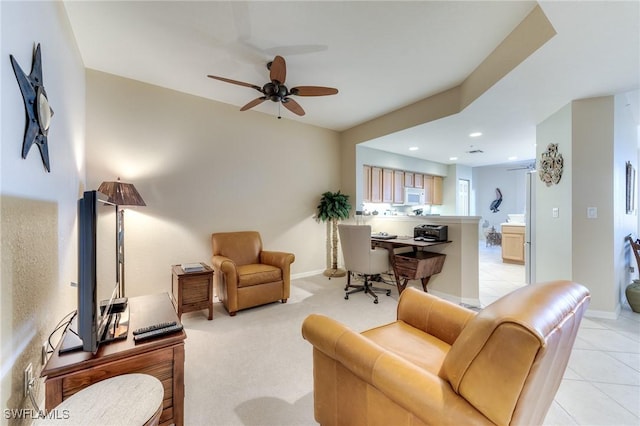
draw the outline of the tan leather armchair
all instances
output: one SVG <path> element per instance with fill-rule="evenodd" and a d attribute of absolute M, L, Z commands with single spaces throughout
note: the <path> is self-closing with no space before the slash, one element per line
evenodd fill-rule
<path fill-rule="evenodd" d="M 232 317 L 240 310 L 277 301 L 286 302 L 290 295 L 290 265 L 295 261 L 295 256 L 291 253 L 263 250 L 260 234 L 255 231 L 243 231 L 239 232 L 212 233 L 212 264 L 214 271 L 214 284 L 219 298 Z"/>
<path fill-rule="evenodd" d="M 525 286 L 501 298 L 478 313 L 412 288 L 405 289 L 399 300 L 397 321 L 358 334 L 330 318 L 315 314 L 305 318 L 301 334 L 313 345 L 314 407 L 316 420 L 322 425 L 534 425 L 542 424 L 562 379 L 581 320 L 590 299 L 589 292 L 581 285 L 566 280 Z"/>

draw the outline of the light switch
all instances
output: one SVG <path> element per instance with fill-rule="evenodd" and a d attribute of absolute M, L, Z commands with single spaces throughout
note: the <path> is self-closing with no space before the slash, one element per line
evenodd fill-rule
<path fill-rule="evenodd" d="M 554 218 L 558 218 L 559 216 L 559 208 L 555 207 L 556 208 L 552 208 L 552 217 Z"/>
<path fill-rule="evenodd" d="M 587 218 L 592 219 L 598 218 L 597 217 L 597 208 L 595 207 L 588 207 L 587 210 Z"/>

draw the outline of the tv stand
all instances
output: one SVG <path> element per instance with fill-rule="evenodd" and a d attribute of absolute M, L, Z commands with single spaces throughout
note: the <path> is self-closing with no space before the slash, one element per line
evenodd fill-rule
<path fill-rule="evenodd" d="M 187 334 L 183 331 L 137 343 L 133 340 L 133 333 L 128 333 L 126 339 L 117 340 L 108 344 L 100 345 L 96 353 L 75 351 L 65 353 L 60 351 L 67 334 L 73 334 L 68 327 L 57 349 L 48 361 L 41 374 L 45 379 L 45 409 L 50 410 L 75 393 L 92 384 L 108 378 L 130 373 L 145 373 L 156 377 L 162 381 L 165 387 L 163 409 L 160 419 L 160 425 L 182 425 L 184 414 L 184 340 Z M 163 322 L 179 321 L 167 292 L 151 295 L 129 298 L 128 305 L 130 316 L 129 326 L 135 329 Z"/>

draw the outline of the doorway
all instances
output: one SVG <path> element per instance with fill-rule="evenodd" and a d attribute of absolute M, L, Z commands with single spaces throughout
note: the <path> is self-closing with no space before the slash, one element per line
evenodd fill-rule
<path fill-rule="evenodd" d="M 470 216 L 470 191 L 469 189 L 470 185 L 470 181 L 466 179 L 458 179 L 458 214 L 462 216 Z"/>

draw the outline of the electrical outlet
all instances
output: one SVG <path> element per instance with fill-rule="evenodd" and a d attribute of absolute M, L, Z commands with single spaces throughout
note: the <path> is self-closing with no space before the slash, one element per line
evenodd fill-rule
<path fill-rule="evenodd" d="M 24 397 L 27 397 L 29 392 L 30 384 L 33 379 L 33 372 L 32 363 L 29 363 L 25 369 L 24 372 L 24 378 L 23 391 Z"/>

